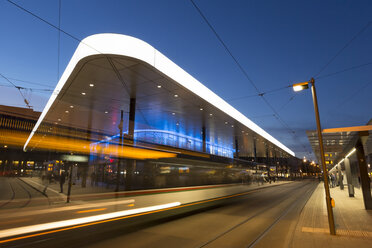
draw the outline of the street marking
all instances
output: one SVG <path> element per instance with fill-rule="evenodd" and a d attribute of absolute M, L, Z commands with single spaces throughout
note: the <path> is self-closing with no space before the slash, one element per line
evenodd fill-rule
<path fill-rule="evenodd" d="M 134 204 L 130 204 L 126 206 L 133 207 L 134 205 Z"/>
<path fill-rule="evenodd" d="M 372 238 L 372 232 L 368 231 L 356 230 L 336 229 L 336 235 L 344 236 L 361 237 Z M 320 228 L 306 227 L 302 227 L 302 232 L 315 233 L 329 233 L 329 229 L 325 228 Z"/>
<path fill-rule="evenodd" d="M 106 210 L 108 208 L 99 208 L 97 209 L 92 209 L 86 210 L 78 211 L 75 213 L 85 213 L 94 212 Z"/>

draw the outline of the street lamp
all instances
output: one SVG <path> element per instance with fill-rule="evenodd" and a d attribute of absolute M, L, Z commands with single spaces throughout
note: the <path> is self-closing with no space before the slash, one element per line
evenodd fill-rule
<path fill-rule="evenodd" d="M 326 197 L 326 202 L 328 215 L 328 219 L 330 232 L 331 235 L 336 235 L 333 212 L 332 207 L 330 194 L 328 180 L 328 174 L 325 162 L 324 150 L 321 129 L 319 114 L 317 99 L 315 85 L 315 81 L 312 77 L 310 81 L 294 84 L 293 85 L 293 90 L 296 91 L 300 91 L 309 88 L 309 84 L 311 84 L 311 88 L 316 119 L 318 139 L 320 148 L 320 153 L 323 171 L 324 185 Z"/>

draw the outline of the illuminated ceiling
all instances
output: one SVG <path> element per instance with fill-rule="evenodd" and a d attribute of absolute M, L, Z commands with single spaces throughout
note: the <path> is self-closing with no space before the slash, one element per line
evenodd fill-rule
<path fill-rule="evenodd" d="M 201 139 L 202 126 L 206 127 L 206 141 L 226 147 L 235 147 L 234 137 L 238 138 L 239 148 L 241 156 L 251 157 L 253 153 L 253 140 L 256 140 L 258 157 L 265 157 L 267 147 L 271 157 L 274 153 L 279 157 L 294 155 L 292 151 L 270 135 L 166 57 L 148 44 L 138 39 L 128 36 L 116 34 L 98 34 L 86 38 L 79 45 L 50 98 L 24 147 L 26 149 L 30 141 L 35 144 L 42 141 L 36 141 L 37 133 L 42 124 L 58 125 L 112 135 L 119 133 L 118 125 L 120 121 L 120 111 L 124 110 L 124 132 L 128 126 L 129 98 L 136 98 L 136 130 L 166 130 Z M 89 139 L 89 131 L 85 138 Z"/>

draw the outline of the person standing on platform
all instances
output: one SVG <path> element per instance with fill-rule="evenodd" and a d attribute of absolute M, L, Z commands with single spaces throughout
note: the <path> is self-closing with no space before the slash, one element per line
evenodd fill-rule
<path fill-rule="evenodd" d="M 62 171 L 60 175 L 60 193 L 63 193 L 63 185 L 65 182 L 65 178 L 66 176 L 64 171 Z"/>

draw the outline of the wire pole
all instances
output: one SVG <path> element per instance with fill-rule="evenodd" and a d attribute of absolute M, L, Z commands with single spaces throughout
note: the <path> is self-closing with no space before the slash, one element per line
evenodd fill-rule
<path fill-rule="evenodd" d="M 310 81 L 310 82 L 312 86 L 311 88 L 314 106 L 316 120 L 317 126 L 317 131 L 320 149 L 320 153 L 322 166 L 323 170 L 324 185 L 326 197 L 326 202 L 328 215 L 328 219 L 330 232 L 331 235 L 336 235 L 332 205 L 331 204 L 331 200 L 328 181 L 328 173 L 325 162 L 324 152 L 323 141 L 322 137 L 320 120 L 319 113 L 318 105 L 315 86 L 315 81 L 313 77 Z"/>

